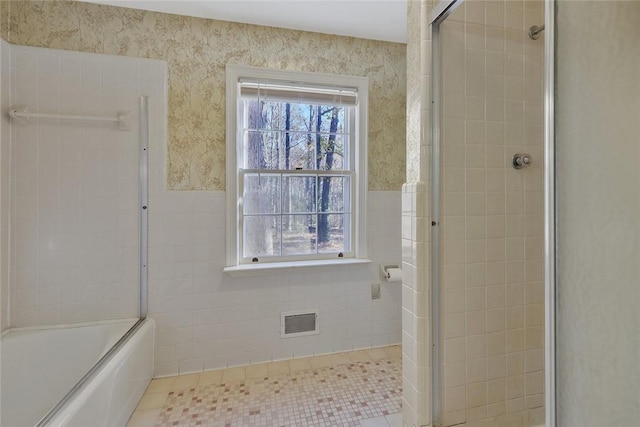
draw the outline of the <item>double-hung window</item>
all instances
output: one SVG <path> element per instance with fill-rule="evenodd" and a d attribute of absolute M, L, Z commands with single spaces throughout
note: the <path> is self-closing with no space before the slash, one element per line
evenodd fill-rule
<path fill-rule="evenodd" d="M 289 263 L 328 260 L 356 259 L 365 257 L 364 203 L 366 191 L 366 116 L 367 82 L 364 78 L 260 69 L 249 67 L 227 66 L 227 135 L 228 221 L 228 266 L 272 263 Z"/>

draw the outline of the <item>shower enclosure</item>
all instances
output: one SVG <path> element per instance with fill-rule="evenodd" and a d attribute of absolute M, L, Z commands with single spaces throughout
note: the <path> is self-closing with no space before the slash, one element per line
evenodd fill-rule
<path fill-rule="evenodd" d="M 434 424 L 443 426 L 481 421 L 494 425 L 525 426 L 635 425 L 640 417 L 640 386 L 639 281 L 640 203 L 638 162 L 640 158 L 640 2 L 545 1 L 452 1 L 441 1 L 432 16 L 432 136 L 431 181 L 432 235 L 432 416 Z"/>
<path fill-rule="evenodd" d="M 153 322 L 144 322 L 146 314 L 149 117 L 149 94 L 161 105 L 164 92 L 164 65 L 154 61 L 10 45 L 2 41 L 0 48 L 2 91 L 2 209 L 0 213 L 2 228 L 2 323 L 2 425 L 14 426 L 79 425 L 95 416 L 111 425 L 124 425 L 136 403 L 153 373 Z M 116 369 L 103 385 L 91 381 L 105 375 L 107 362 L 135 353 L 133 336 L 144 329 L 148 335 L 143 344 L 148 359 Z M 117 403 L 114 415 L 95 410 Z M 89 410 L 89 414 L 69 413 L 70 408 Z M 100 402 L 92 403 L 87 397 L 93 393 Z M 122 373 L 131 373 L 136 365 L 133 376 L 121 377 Z M 127 345 L 124 355 L 115 356 Z"/>
<path fill-rule="evenodd" d="M 432 334 L 434 347 L 432 379 L 432 416 L 434 424 L 444 426 L 483 421 L 492 425 L 527 426 L 544 424 L 544 238 L 543 72 L 544 32 L 528 36 L 530 27 L 544 25 L 544 4 L 539 1 L 443 1 L 434 11 L 432 22 L 432 95 L 434 104 L 432 122 L 431 195 L 432 221 Z"/>

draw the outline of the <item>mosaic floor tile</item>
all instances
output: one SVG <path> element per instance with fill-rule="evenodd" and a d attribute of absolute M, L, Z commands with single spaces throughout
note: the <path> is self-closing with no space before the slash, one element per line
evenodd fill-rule
<path fill-rule="evenodd" d="M 360 360 L 349 363 L 239 380 L 221 381 L 208 385 L 195 385 L 180 389 L 174 387 L 168 394 L 156 422 L 156 427 L 238 427 L 250 426 L 289 427 L 359 426 L 362 420 L 401 412 L 401 360 L 397 358 L 382 358 L 378 360 Z"/>

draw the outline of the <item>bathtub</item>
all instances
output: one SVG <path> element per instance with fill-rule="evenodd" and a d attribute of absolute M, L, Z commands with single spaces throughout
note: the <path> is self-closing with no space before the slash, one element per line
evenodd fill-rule
<path fill-rule="evenodd" d="M 85 325 L 39 329 L 12 330 L 1 338 L 0 425 L 4 427 L 33 427 L 41 421 L 43 426 L 112 427 L 125 426 L 152 377 L 154 365 L 153 347 L 155 323 L 150 318 L 136 324 L 137 319 L 122 321 L 111 321 Z M 93 370 L 83 384 L 78 387 L 54 414 L 47 415 L 65 396 L 120 339 L 135 324 L 135 329 L 123 339 L 121 345 L 105 359 L 105 363 Z"/>

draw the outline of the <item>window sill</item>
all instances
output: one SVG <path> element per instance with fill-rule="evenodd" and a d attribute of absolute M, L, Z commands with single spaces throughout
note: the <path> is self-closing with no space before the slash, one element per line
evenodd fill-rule
<path fill-rule="evenodd" d="M 281 274 L 290 271 L 295 270 L 296 272 L 301 271 L 325 267 L 348 266 L 371 264 L 372 260 L 366 259 L 346 258 L 348 259 L 334 259 L 320 260 L 302 261 L 280 262 L 257 264 L 244 264 L 233 266 L 225 267 L 223 271 L 231 277 L 238 277 L 255 276 L 273 274 Z"/>

